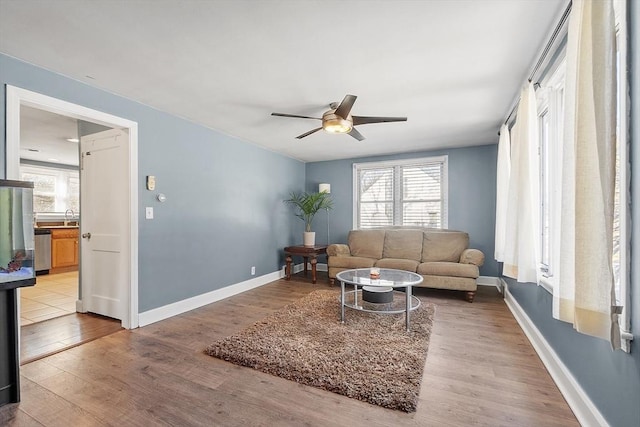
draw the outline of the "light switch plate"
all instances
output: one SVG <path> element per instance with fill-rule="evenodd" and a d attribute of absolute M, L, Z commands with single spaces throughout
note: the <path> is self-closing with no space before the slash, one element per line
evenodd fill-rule
<path fill-rule="evenodd" d="M 153 219 L 154 217 L 153 207 L 146 207 L 146 210 L 145 215 L 146 219 Z"/>

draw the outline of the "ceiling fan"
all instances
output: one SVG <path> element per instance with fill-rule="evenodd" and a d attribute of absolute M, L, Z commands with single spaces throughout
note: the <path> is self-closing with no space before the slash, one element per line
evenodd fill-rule
<path fill-rule="evenodd" d="M 359 141 L 366 139 L 354 126 L 365 124 L 388 122 L 393 122 L 406 121 L 408 117 L 376 117 L 352 116 L 350 112 L 358 96 L 352 95 L 346 95 L 340 104 L 334 103 L 329 104 L 331 109 L 323 114 L 322 118 L 282 113 L 271 113 L 272 116 L 313 119 L 322 121 L 322 126 L 295 137 L 301 139 L 310 135 L 322 129 L 329 133 L 340 134 L 348 134 Z"/>

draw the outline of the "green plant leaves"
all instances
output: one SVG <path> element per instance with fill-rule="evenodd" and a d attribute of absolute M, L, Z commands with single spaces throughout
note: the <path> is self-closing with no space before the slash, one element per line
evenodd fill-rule
<path fill-rule="evenodd" d="M 305 222 L 305 230 L 309 233 L 311 230 L 311 224 L 314 217 L 317 212 L 322 209 L 328 210 L 333 208 L 333 202 L 329 193 L 324 192 L 312 193 L 304 192 L 302 193 L 292 192 L 289 199 L 283 201 L 297 208 L 297 212 L 295 215 L 300 218 Z"/>

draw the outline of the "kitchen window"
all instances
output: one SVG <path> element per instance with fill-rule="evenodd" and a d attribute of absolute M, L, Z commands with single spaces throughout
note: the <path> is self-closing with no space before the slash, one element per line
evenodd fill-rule
<path fill-rule="evenodd" d="M 353 165 L 354 207 L 354 228 L 372 228 L 388 226 L 410 226 L 436 228 L 447 228 L 447 156 L 426 158 L 368 163 L 358 163 Z"/>
<path fill-rule="evenodd" d="M 22 164 L 20 168 L 21 179 L 24 181 L 30 181 L 34 183 L 34 211 L 37 213 L 63 213 L 69 209 L 73 210 L 75 214 L 79 213 L 79 188 L 80 180 L 78 171 L 66 169 Z"/>

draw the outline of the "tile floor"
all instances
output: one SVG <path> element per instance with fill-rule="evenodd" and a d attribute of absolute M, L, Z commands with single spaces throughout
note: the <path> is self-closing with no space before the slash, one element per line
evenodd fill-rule
<path fill-rule="evenodd" d="M 62 316 L 76 312 L 76 302 L 78 298 L 78 271 L 72 272 L 37 276 L 37 282 L 35 286 L 22 288 L 20 292 L 20 309 L 21 325 L 26 325 Z"/>

